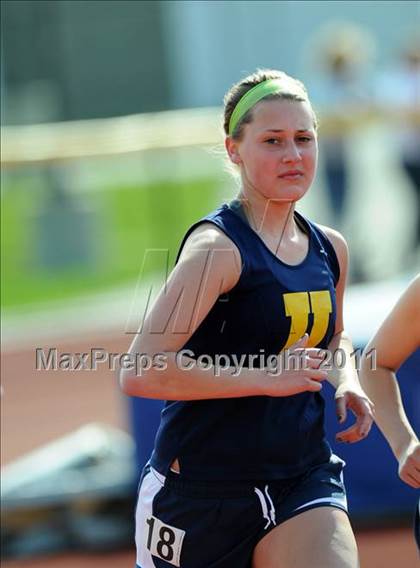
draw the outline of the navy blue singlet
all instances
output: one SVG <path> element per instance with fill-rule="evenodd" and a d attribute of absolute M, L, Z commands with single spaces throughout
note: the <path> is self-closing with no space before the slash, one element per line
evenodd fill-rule
<path fill-rule="evenodd" d="M 242 258 L 242 271 L 238 282 L 229 293 L 220 296 L 206 317 L 182 349 L 192 350 L 195 358 L 202 354 L 272 355 L 291 345 L 305 333 L 309 333 L 309 345 L 326 349 L 334 333 L 336 314 L 335 287 L 339 277 L 339 264 L 332 244 L 321 230 L 298 213 L 294 213 L 296 221 L 309 236 L 308 256 L 298 265 L 288 265 L 275 256 L 248 223 L 238 202 L 234 201 L 230 205 L 224 204 L 189 228 L 182 242 L 177 259 L 187 238 L 198 225 L 207 222 L 217 225 L 237 246 Z M 324 434 L 324 401 L 319 393 L 306 392 L 286 397 L 255 396 L 249 397 L 192 401 L 166 401 L 150 464 L 165 476 L 173 460 L 178 459 L 182 476 L 194 480 L 243 480 L 280 479 L 300 475 L 309 467 L 329 460 L 331 451 Z"/>

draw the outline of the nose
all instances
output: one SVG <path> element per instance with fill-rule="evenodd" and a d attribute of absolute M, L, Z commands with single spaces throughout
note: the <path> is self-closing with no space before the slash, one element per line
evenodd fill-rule
<path fill-rule="evenodd" d="M 290 142 L 286 144 L 284 148 L 284 152 L 282 157 L 282 161 L 285 163 L 293 163 L 297 162 L 301 160 L 301 155 L 298 147 L 294 141 L 290 141 Z"/>

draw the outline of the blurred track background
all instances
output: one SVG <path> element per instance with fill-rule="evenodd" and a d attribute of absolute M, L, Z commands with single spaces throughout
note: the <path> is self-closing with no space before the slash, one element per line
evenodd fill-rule
<path fill-rule="evenodd" d="M 305 81 L 320 116 L 320 161 L 318 178 L 299 209 L 314 220 L 340 229 L 348 239 L 352 261 L 348 313 L 355 333 L 364 341 L 395 299 L 408 276 L 419 270 L 419 189 L 405 164 L 420 159 L 420 148 L 413 145 L 419 122 L 419 98 L 410 99 L 408 86 L 419 77 L 418 31 L 420 22 L 419 1 L 264 2 L 122 1 L 3 1 L 1 7 L 1 265 L 2 337 L 1 466 L 8 466 L 39 447 L 58 440 L 93 422 L 133 433 L 132 405 L 119 391 L 115 373 L 102 364 L 97 371 L 36 371 L 36 348 L 57 348 L 59 352 L 89 352 L 93 347 L 124 354 L 132 338 L 126 332 L 137 328 L 151 285 L 154 293 L 173 262 L 181 237 L 191 223 L 224 200 L 234 198 L 237 188 L 225 166 L 221 120 L 222 96 L 234 81 L 258 67 L 277 67 Z M 18 549 L 4 559 L 4 567 L 56 568 L 118 565 L 122 568 L 134 566 L 134 547 L 128 543 L 122 552 L 86 544 L 84 553 L 67 544 L 49 546 L 40 530 L 29 539 L 33 547 Z M 356 531 L 364 568 L 412 568 L 418 559 L 407 519 L 388 522 L 378 514 L 377 521 Z M 400 485 L 395 469 L 389 475 L 397 493 Z M 91 505 L 76 501 L 82 517 Z M 386 285 L 397 280 L 399 284 L 388 294 Z M 370 290 L 368 306 L 359 307 Z M 23 526 L 31 520 L 20 518 L 15 522 Z"/>

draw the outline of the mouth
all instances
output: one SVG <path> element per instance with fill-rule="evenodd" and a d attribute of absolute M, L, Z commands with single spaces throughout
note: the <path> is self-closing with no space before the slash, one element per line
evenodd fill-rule
<path fill-rule="evenodd" d="M 303 177 L 303 173 L 301 171 L 296 170 L 292 170 L 285 172 L 277 177 L 288 180 L 295 180 L 299 179 Z"/>

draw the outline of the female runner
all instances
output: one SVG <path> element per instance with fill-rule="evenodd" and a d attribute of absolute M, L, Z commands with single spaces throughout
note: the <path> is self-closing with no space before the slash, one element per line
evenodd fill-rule
<path fill-rule="evenodd" d="M 348 408 L 358 417 L 354 425 L 336 435 L 341 441 L 356 442 L 368 434 L 372 420 L 372 405 L 360 386 L 351 358 L 352 346 L 343 329 L 342 303 L 348 264 L 347 246 L 342 236 L 332 229 L 318 226 L 295 211 L 296 203 L 306 194 L 313 180 L 317 164 L 317 122 L 303 84 L 281 72 L 261 69 L 232 87 L 225 97 L 224 125 L 228 158 L 239 168 L 242 186 L 236 200 L 222 205 L 189 228 L 184 238 L 173 270 L 130 347 L 132 355 L 142 354 L 155 362 L 137 376 L 133 370 L 122 370 L 120 382 L 126 395 L 166 399 L 152 456 L 141 477 L 136 515 L 137 567 L 241 568 L 357 568 L 358 552 L 348 516 L 342 473 L 344 463 L 332 453 L 324 435 L 322 381 L 326 379 L 335 386 L 338 420 L 344 422 Z M 332 352 L 339 349 L 346 355 L 342 369 L 321 369 L 326 349 Z"/>

